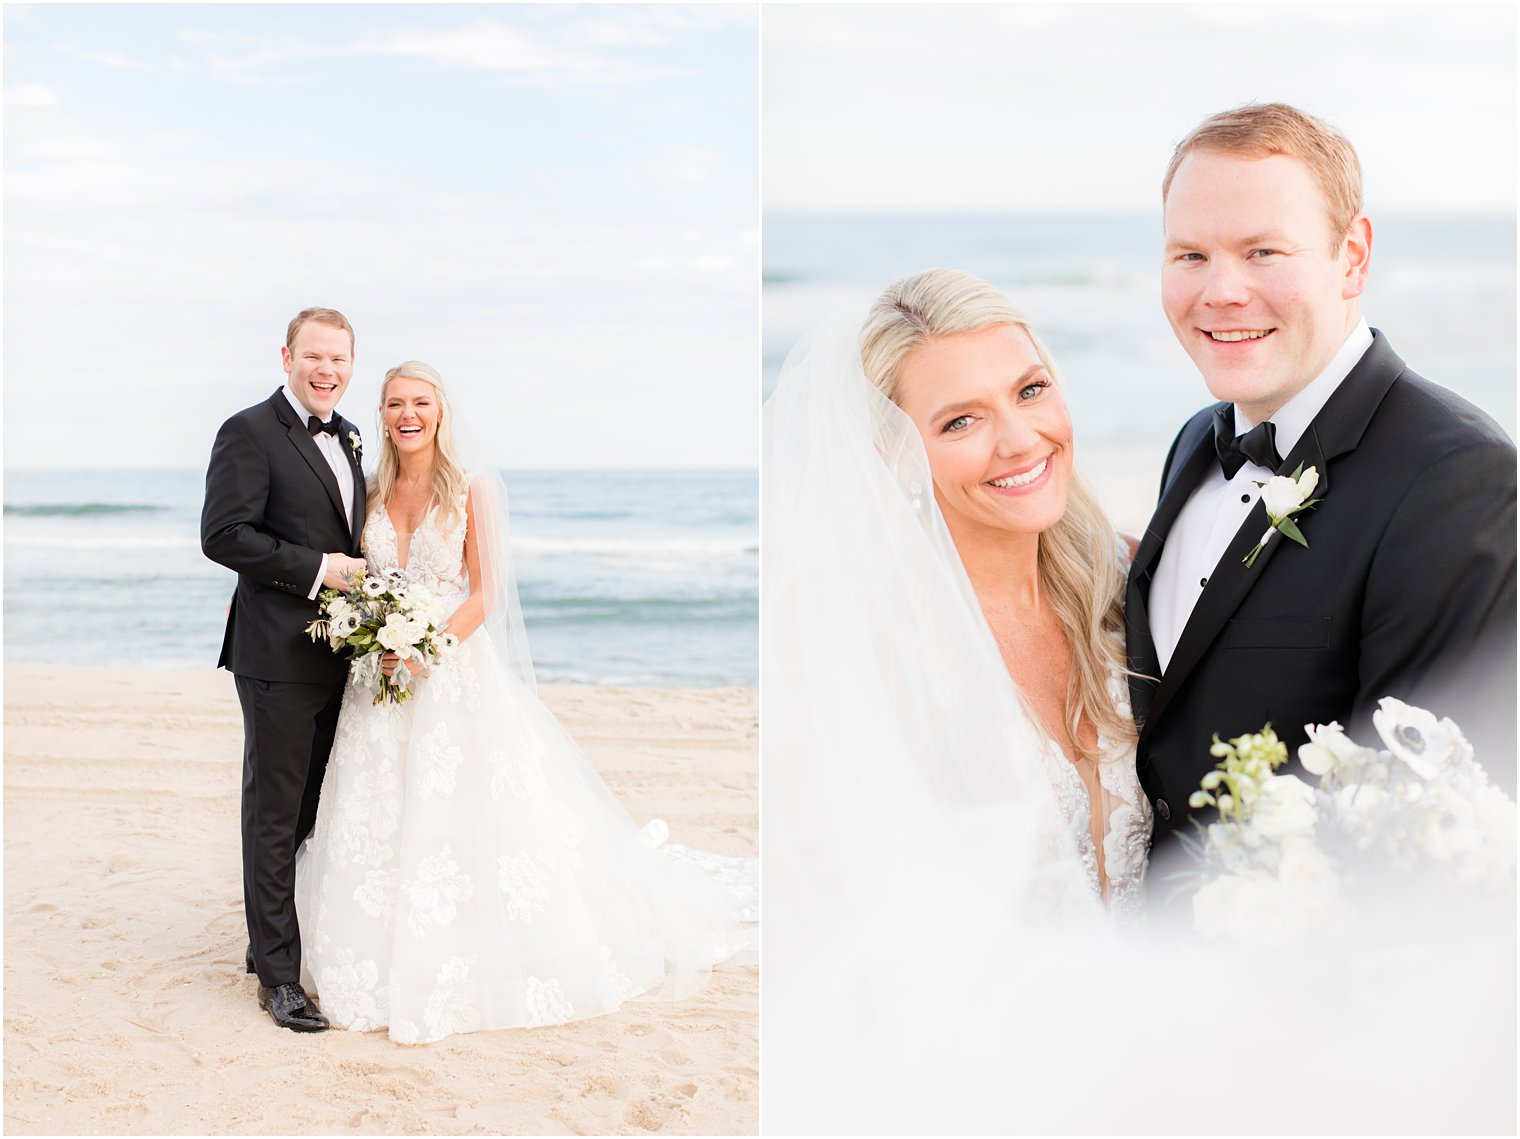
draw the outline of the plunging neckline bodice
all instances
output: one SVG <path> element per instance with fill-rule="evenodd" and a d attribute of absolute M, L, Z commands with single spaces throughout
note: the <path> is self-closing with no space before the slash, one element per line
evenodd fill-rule
<path fill-rule="evenodd" d="M 390 515 L 388 505 L 382 504 L 380 510 L 391 533 L 393 549 L 396 553 L 397 564 L 396 568 L 403 572 L 407 571 L 407 565 L 410 559 L 412 541 L 417 531 L 421 527 L 421 523 L 407 534 L 407 541 L 406 558 L 402 559 L 400 541 L 401 534 Z"/>
<path fill-rule="evenodd" d="M 464 544 L 466 532 L 467 493 L 462 493 L 446 524 L 438 505 L 430 506 L 408 538 L 405 562 L 400 557 L 400 534 L 385 502 L 375 504 L 366 523 L 363 546 L 370 572 L 383 574 L 393 569 L 402 571 L 411 582 L 425 586 L 444 604 L 457 604 L 468 592 L 468 581 L 464 563 Z"/>

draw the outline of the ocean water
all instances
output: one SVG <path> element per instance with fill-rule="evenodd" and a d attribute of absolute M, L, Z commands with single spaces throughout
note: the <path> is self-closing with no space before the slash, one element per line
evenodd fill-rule
<path fill-rule="evenodd" d="M 647 687 L 754 685 L 758 674 L 757 474 L 752 471 L 504 471 L 512 507 L 512 538 L 525 621 L 539 680 Z M 4 654 L 6 663 L 35 662 L 144 668 L 214 667 L 236 577 L 201 555 L 198 524 L 205 476 L 200 470 L 76 471 L 8 471 L 4 475 Z"/>
<path fill-rule="evenodd" d="M 1122 445 L 1164 452 L 1183 421 L 1211 398 L 1162 315 L 1159 287 L 1161 240 L 1159 216 L 955 215 L 770 215 L 764 219 L 763 339 L 765 392 L 772 391 L 787 352 L 817 321 L 840 312 L 863 314 L 883 286 L 930 267 L 955 267 L 975 273 L 1006 292 L 1028 314 L 1065 376 L 1078 442 L 1089 454 Z M 1516 220 L 1512 215 L 1483 217 L 1377 216 L 1372 269 L 1362 311 L 1415 371 L 1457 392 L 1489 413 L 1514 438 L 1516 433 Z"/>

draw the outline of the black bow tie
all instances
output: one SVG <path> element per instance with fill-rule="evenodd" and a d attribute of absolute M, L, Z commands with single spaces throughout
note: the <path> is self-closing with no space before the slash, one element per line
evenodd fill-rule
<path fill-rule="evenodd" d="M 1216 452 L 1226 480 L 1230 481 L 1247 461 L 1274 473 L 1282 462 L 1275 445 L 1275 425 L 1269 420 L 1257 425 L 1243 435 L 1235 436 L 1233 407 L 1227 405 L 1214 413 L 1214 439 Z"/>
<path fill-rule="evenodd" d="M 307 423 L 308 430 L 313 437 L 324 432 L 336 437 L 339 430 L 337 417 L 333 416 L 330 420 L 324 423 L 313 416 L 309 416 Z"/>

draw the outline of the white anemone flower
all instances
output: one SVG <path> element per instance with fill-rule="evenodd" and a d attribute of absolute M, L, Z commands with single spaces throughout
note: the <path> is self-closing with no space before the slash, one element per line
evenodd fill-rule
<path fill-rule="evenodd" d="M 1433 779 L 1450 764 L 1473 757 L 1473 750 L 1457 725 L 1448 718 L 1439 720 L 1430 712 L 1392 698 L 1383 698 L 1373 716 L 1374 725 L 1390 752 L 1424 779 Z"/>

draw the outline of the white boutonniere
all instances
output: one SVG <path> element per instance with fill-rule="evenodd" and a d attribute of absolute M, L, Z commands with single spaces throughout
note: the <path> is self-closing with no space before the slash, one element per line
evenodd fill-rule
<path fill-rule="evenodd" d="M 356 459 L 362 459 L 362 440 L 358 432 L 351 430 L 348 434 L 348 440 L 350 448 Z"/>
<path fill-rule="evenodd" d="M 1262 489 L 1262 500 L 1268 514 L 1270 526 L 1256 546 L 1243 560 L 1249 569 L 1276 531 L 1308 549 L 1307 542 L 1292 516 L 1312 508 L 1321 500 L 1309 498 L 1319 481 L 1317 469 L 1311 465 L 1306 471 L 1301 463 L 1292 476 L 1277 476 L 1264 483 L 1257 483 Z"/>

